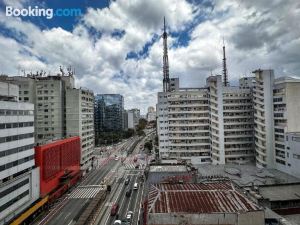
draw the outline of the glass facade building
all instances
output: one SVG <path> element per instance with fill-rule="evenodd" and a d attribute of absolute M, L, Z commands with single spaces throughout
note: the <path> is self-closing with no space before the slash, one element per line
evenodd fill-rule
<path fill-rule="evenodd" d="M 120 131 L 124 129 L 123 126 L 123 119 L 124 103 L 124 99 L 122 95 L 118 94 L 97 94 L 95 97 L 95 106 L 94 110 L 95 116 L 94 114 L 95 122 L 95 131 L 96 133 L 103 132 Z"/>

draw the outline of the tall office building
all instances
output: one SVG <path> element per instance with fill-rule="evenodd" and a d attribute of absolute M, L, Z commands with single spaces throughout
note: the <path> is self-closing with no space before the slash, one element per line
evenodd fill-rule
<path fill-rule="evenodd" d="M 30 74 L 23 77 L 19 76 L 7 77 L 9 76 L 1 76 L 0 80 L 18 85 L 19 87 L 19 100 L 32 103 L 35 105 L 34 115 L 35 119 L 35 144 L 44 144 L 56 140 L 71 136 L 71 135 L 80 136 L 82 141 L 82 170 L 84 170 L 91 167 L 92 152 L 94 139 L 91 133 L 93 129 L 91 121 L 93 121 L 94 112 L 83 111 L 89 107 L 89 111 L 93 110 L 93 101 L 91 102 L 91 93 L 79 89 L 75 89 L 75 82 L 74 73 L 69 67 L 67 73 L 60 69 L 61 73 L 54 75 L 45 75 L 44 73 Z M 77 119 L 70 120 L 70 110 L 67 110 L 66 102 L 67 100 L 67 92 L 72 92 L 75 96 L 69 96 L 68 100 L 69 108 L 72 106 L 78 110 Z M 89 115 L 89 122 L 78 118 Z M 73 119 L 76 115 L 71 115 Z M 85 106 L 89 103 L 88 107 Z"/>
<path fill-rule="evenodd" d="M 19 90 L 18 86 L 12 84 L 0 82 L 0 224 L 5 224 L 39 198 L 39 172 L 38 168 L 35 168 L 34 151 L 34 105 L 30 103 L 19 102 Z"/>
<path fill-rule="evenodd" d="M 73 74 L 63 75 L 44 76 L 40 74 L 32 75 L 32 74 L 24 77 L 18 76 L 9 77 L 4 75 L 0 79 L 17 85 L 19 86 L 19 100 L 22 101 L 29 102 L 35 105 L 35 139 L 36 143 L 43 144 L 49 141 L 63 138 L 66 136 L 65 97 L 66 88 L 74 88 L 74 78 Z"/>
<path fill-rule="evenodd" d="M 147 120 L 148 122 L 152 121 L 156 121 L 156 112 L 154 107 L 150 106 L 149 108 L 148 106 L 148 111 L 146 115 L 147 116 Z"/>
<path fill-rule="evenodd" d="M 72 89 L 68 88 L 66 91 L 66 136 L 81 136 L 81 168 L 88 169 L 92 164 L 92 159 L 93 155 L 95 138 L 94 135 L 94 95 L 92 91 L 82 88 L 78 89 L 72 88 Z"/>
<path fill-rule="evenodd" d="M 140 115 L 140 110 L 138 109 L 129 109 L 131 110 L 127 110 L 128 118 L 128 128 L 135 129 L 136 127 L 139 123 L 139 119 L 141 118 Z"/>
<path fill-rule="evenodd" d="M 94 113 L 95 123 L 95 133 L 116 131 L 120 131 L 124 130 L 123 116 L 124 108 L 124 100 L 122 95 L 118 94 L 97 94 L 95 97 Z"/>

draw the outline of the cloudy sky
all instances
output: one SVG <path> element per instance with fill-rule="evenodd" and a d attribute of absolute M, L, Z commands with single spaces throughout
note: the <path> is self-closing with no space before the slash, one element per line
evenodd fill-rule
<path fill-rule="evenodd" d="M 87 87 L 97 93 L 121 93 L 125 98 L 125 108 L 139 107 L 144 114 L 148 106 L 155 105 L 157 92 L 162 90 L 162 33 L 163 17 L 166 17 L 169 36 L 169 47 L 170 77 L 180 77 L 181 87 L 193 87 L 202 86 L 205 82 L 205 78 L 211 74 L 221 74 L 222 68 L 222 39 L 225 39 L 230 80 L 235 84 L 239 77 L 251 75 L 251 71 L 258 68 L 266 69 L 273 68 L 277 76 L 289 75 L 300 76 L 300 0 L 225 0 L 114 0 L 50 1 L 24 0 L 0 0 L 0 74 L 15 75 L 21 74 L 21 70 L 29 71 L 43 70 L 55 75 L 59 70 L 60 65 L 66 67 L 70 65 L 76 69 L 77 86 Z M 37 6 L 41 8 L 80 8 L 83 15 L 74 17 L 56 17 L 49 19 L 42 17 L 9 17 L 5 15 L 6 6 L 12 6 L 16 8 L 25 8 Z"/>

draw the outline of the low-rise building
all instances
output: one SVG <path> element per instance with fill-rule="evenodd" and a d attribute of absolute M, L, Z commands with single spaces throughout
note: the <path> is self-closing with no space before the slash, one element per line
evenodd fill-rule
<path fill-rule="evenodd" d="M 264 210 L 235 189 L 232 183 L 228 181 L 217 181 L 215 182 L 202 183 L 196 184 L 192 183 L 188 184 L 155 184 L 151 185 L 147 200 L 144 209 L 144 218 L 148 225 L 175 225 L 180 224 L 203 225 L 218 225 L 222 224 L 231 225 L 264 225 L 265 223 Z"/>

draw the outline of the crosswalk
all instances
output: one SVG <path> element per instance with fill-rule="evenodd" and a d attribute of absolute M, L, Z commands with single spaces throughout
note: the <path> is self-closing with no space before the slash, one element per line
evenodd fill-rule
<path fill-rule="evenodd" d="M 75 189 L 69 196 L 69 198 L 73 199 L 80 198 L 94 198 L 97 194 L 99 191 L 104 190 L 104 187 L 98 186 L 94 185 L 96 186 L 81 186 Z"/>
<path fill-rule="evenodd" d="M 136 165 L 132 163 L 128 163 L 130 164 L 124 164 L 125 169 L 135 169 L 135 167 Z"/>

